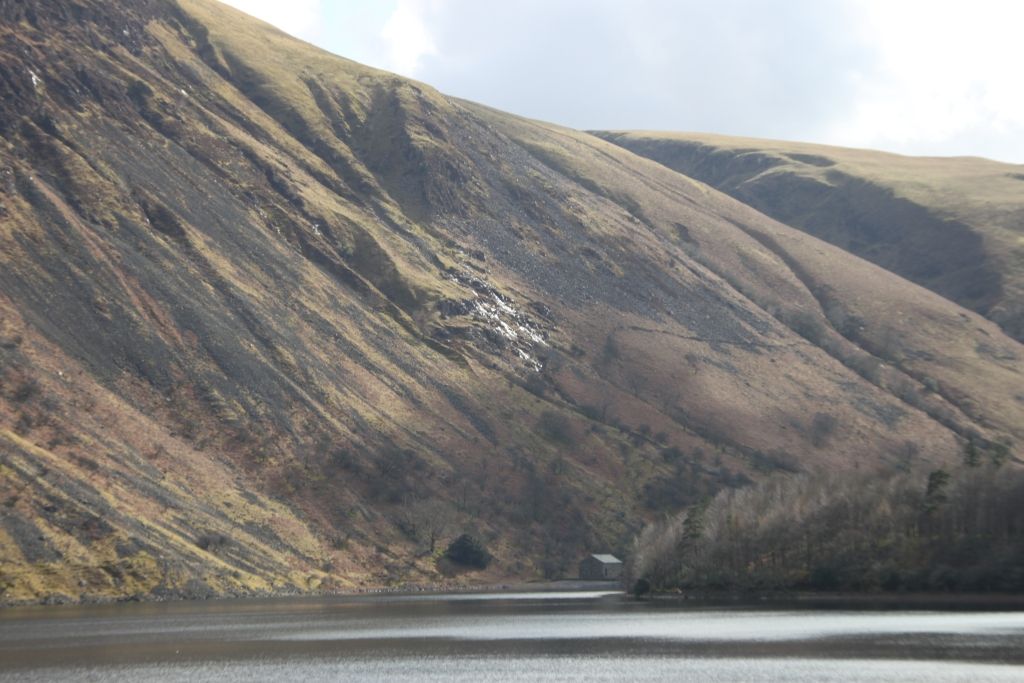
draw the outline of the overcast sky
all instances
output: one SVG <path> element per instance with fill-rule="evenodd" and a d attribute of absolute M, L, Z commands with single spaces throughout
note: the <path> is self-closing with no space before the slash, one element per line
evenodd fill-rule
<path fill-rule="evenodd" d="M 424 81 L 442 91 L 515 113 L 583 129 L 651 129 L 707 132 L 826 143 L 929 155 L 977 155 L 1024 164 L 1024 0 L 453 0 L 227 0 L 231 4 L 339 55 Z"/>

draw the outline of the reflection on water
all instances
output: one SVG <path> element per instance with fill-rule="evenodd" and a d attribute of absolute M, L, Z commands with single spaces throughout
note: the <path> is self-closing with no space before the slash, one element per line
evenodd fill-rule
<path fill-rule="evenodd" d="M 612 680 L 828 680 L 1024 681 L 1024 612 L 994 612 L 785 610 L 642 603 L 607 592 L 367 597 L 131 605 L 78 608 L 34 608 L 0 611 L 0 680 L 196 680 L 245 681 L 283 679 L 312 680 Z"/>
<path fill-rule="evenodd" d="M 518 657 L 513 660 L 487 658 L 429 659 L 381 659 L 220 662 L 193 663 L 109 668 L 102 671 L 103 680 L 128 683 L 145 682 L 216 680 L 230 682 L 278 680 L 283 681 L 349 681 L 353 680 L 498 682 L 515 680 L 546 681 L 578 680 L 583 681 L 790 681 L 816 683 L 839 681 L 876 682 L 909 681 L 1020 682 L 1022 672 L 1006 666 L 937 662 L 786 659 L 628 658 L 567 656 L 555 658 Z M 18 679 L 23 681 L 86 680 L 96 673 L 94 669 L 43 669 Z"/>

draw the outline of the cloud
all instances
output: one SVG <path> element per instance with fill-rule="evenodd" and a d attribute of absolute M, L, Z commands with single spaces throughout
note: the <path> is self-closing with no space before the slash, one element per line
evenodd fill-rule
<path fill-rule="evenodd" d="M 1024 91 L 1020 84 L 1020 61 L 1016 48 L 1024 21 L 1024 3 L 975 0 L 969 4 L 958 2 L 869 0 L 864 6 L 864 40 L 870 43 L 877 57 L 875 70 L 865 73 L 858 87 L 855 106 L 848 116 L 836 121 L 829 135 L 851 145 L 875 146 L 912 153 L 972 154 L 1024 161 Z"/>
<path fill-rule="evenodd" d="M 1024 88 L 1019 87 L 1018 35 L 1024 25 L 1024 4 L 1016 0 L 794 0 L 768 3 L 761 0 L 524 0 L 485 3 L 478 0 L 289 0 L 228 0 L 232 4 L 344 56 L 427 82 L 445 92 L 512 112 L 579 128 L 637 128 L 710 132 L 870 147 L 916 154 L 977 154 L 1024 163 Z"/>
<path fill-rule="evenodd" d="M 784 137 L 813 137 L 824 132 L 826 123 L 851 106 L 849 82 L 857 65 L 871 59 L 843 35 L 848 19 L 842 4 L 797 0 L 771 4 L 738 0 L 701 1 L 635 0 L 629 3 L 607 0 L 549 2 L 523 0 L 513 3 L 481 3 L 470 0 L 415 3 L 418 29 L 432 48 L 419 54 L 413 75 L 444 91 L 511 111 L 580 128 L 615 127 L 702 130 Z"/>
<path fill-rule="evenodd" d="M 290 34 L 313 42 L 321 37 L 319 30 L 323 13 L 323 0 L 288 0 L 284 2 L 277 0 L 220 0 L 223 2 L 271 24 Z"/>
<path fill-rule="evenodd" d="M 398 4 L 384 25 L 380 33 L 387 46 L 387 60 L 385 67 L 398 73 L 412 77 L 416 75 L 422 59 L 427 56 L 435 55 L 437 51 L 431 34 L 426 25 L 424 10 L 440 7 L 440 3 L 427 4 L 413 0 L 399 0 Z"/>

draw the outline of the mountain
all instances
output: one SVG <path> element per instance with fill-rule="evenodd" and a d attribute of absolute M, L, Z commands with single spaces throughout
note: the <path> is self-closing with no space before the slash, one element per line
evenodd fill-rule
<path fill-rule="evenodd" d="M 701 134 L 642 132 L 596 132 L 601 137 L 712 186 L 786 224 L 796 227 L 909 279 L 991 319 L 1018 341 L 1024 340 L 1024 167 L 971 157 L 949 158 L 915 157 L 820 145 Z"/>
<path fill-rule="evenodd" d="M 929 469 L 960 459 L 964 448 L 1007 450 L 1019 461 L 1024 432 L 1022 347 L 988 319 L 683 175 L 586 133 L 531 121 L 445 96 L 429 87 L 325 53 L 212 0 L 55 0 L 45 3 L 0 2 L 0 591 L 5 602 L 246 595 L 452 581 L 488 582 L 565 575 L 587 551 L 624 552 L 646 521 L 772 472 Z M 467 532 L 495 558 L 485 571 L 469 573 L 437 557 L 446 544 Z"/>

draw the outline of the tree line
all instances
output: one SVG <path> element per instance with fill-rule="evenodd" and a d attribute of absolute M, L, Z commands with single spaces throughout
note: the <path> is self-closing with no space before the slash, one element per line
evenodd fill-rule
<path fill-rule="evenodd" d="M 732 591 L 815 590 L 844 591 L 919 591 L 1024 592 L 1024 470 L 998 462 L 984 463 L 970 445 L 963 466 L 947 471 L 884 473 L 833 473 L 774 477 L 747 488 L 727 490 L 675 517 L 647 527 L 636 540 L 627 572 L 629 584 L 638 594 L 649 590 Z"/>

